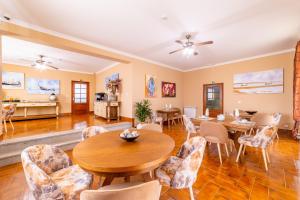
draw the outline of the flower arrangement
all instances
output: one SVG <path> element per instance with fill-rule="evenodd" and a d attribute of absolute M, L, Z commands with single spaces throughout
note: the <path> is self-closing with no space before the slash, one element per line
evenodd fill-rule
<path fill-rule="evenodd" d="M 119 79 L 115 80 L 111 80 L 107 82 L 109 83 L 106 84 L 106 90 L 112 94 L 114 95 L 117 93 L 115 92 L 120 92 L 121 82 L 121 80 Z"/>

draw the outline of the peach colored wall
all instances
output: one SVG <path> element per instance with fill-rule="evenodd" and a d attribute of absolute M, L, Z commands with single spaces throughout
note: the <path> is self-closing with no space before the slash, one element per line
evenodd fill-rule
<path fill-rule="evenodd" d="M 117 65 L 102 72 L 96 74 L 96 92 L 107 92 L 105 88 L 104 81 L 105 78 L 113 74 L 114 73 L 119 73 L 119 77 L 122 81 L 121 88 L 120 96 L 119 94 L 118 100 L 121 101 L 121 116 L 131 118 L 132 116 L 132 65 L 130 64 L 123 64 L 121 63 Z"/>
<path fill-rule="evenodd" d="M 152 64 L 141 61 L 135 60 L 132 65 L 133 65 L 133 102 L 137 102 L 145 98 L 145 75 L 147 74 L 152 75 L 156 77 L 157 89 L 157 96 L 154 98 L 148 98 L 152 105 L 152 109 L 155 110 L 163 108 L 167 104 L 172 104 L 173 107 L 183 108 L 183 73 L 179 71 L 167 68 Z M 162 81 L 172 82 L 176 83 L 176 98 L 164 97 L 163 99 L 161 92 L 161 87 Z"/>
<path fill-rule="evenodd" d="M 58 96 L 58 100 L 60 103 L 60 113 L 71 113 L 71 80 L 79 80 L 86 81 L 90 83 L 90 111 L 93 111 L 93 105 L 95 89 L 95 75 L 91 74 L 78 73 L 62 71 L 58 70 L 48 70 L 44 72 L 41 72 L 32 68 L 27 67 L 8 64 L 3 64 L 2 71 L 21 72 L 25 73 L 25 90 L 2 90 L 2 97 L 11 97 L 18 98 L 22 100 L 48 100 L 48 95 L 28 94 L 26 90 L 26 77 L 33 77 L 45 79 L 51 79 L 60 80 L 60 93 Z M 38 112 L 38 110 L 33 110 L 33 112 Z M 37 113 L 31 113 L 34 114 L 39 114 Z"/>
<path fill-rule="evenodd" d="M 264 112 L 268 113 L 279 112 L 283 113 L 281 128 L 284 128 L 284 125 L 288 125 L 288 128 L 291 129 L 293 125 L 292 116 L 293 106 L 292 108 L 293 88 L 293 65 L 294 53 L 292 52 L 278 55 L 270 56 L 251 60 L 204 69 L 202 69 L 184 73 L 184 106 L 198 106 L 198 114 L 202 114 L 203 99 L 203 84 L 208 84 L 213 82 L 220 83 L 224 83 L 224 112 L 232 112 L 234 108 L 253 110 L 257 110 L 260 112 Z M 239 73 L 251 72 L 267 70 L 275 68 L 284 68 L 284 93 L 280 94 L 239 94 L 233 93 L 233 75 Z"/>
<path fill-rule="evenodd" d="M 104 86 L 104 78 L 116 72 L 120 72 L 120 77 L 122 80 L 122 86 L 121 99 L 122 103 L 121 114 L 123 116 L 130 117 L 134 117 L 134 106 L 135 102 L 145 99 L 145 75 L 148 74 L 156 76 L 158 90 L 157 91 L 157 97 L 153 98 L 148 98 L 152 105 L 152 109 L 155 110 L 162 108 L 166 103 L 171 104 L 175 107 L 183 108 L 183 73 L 176 70 L 166 68 L 145 62 L 143 61 L 133 60 L 131 64 L 120 64 L 104 71 L 96 74 L 96 91 L 101 92 L 105 91 Z M 176 98 L 161 98 L 161 81 L 168 81 L 176 83 L 177 93 Z"/>

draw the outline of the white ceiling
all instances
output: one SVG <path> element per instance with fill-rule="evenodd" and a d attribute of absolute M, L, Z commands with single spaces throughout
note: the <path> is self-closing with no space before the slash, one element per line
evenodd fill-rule
<path fill-rule="evenodd" d="M 114 62 L 107 60 L 77 53 L 60 49 L 38 44 L 9 37 L 4 36 L 2 39 L 2 54 L 3 62 L 5 63 L 20 64 L 18 65 L 31 66 L 39 57 L 40 54 L 45 56 L 44 60 L 50 62 L 52 66 L 57 67 L 61 70 L 82 72 L 89 73 L 94 73 L 99 71 L 106 67 L 114 64 Z"/>
<path fill-rule="evenodd" d="M 57 32 L 85 40 L 101 45 L 175 67 L 181 70 L 188 70 L 193 68 L 215 64 L 294 48 L 296 41 L 300 39 L 300 0 L 228 0 L 224 1 L 216 0 L 113 0 L 106 1 L 92 0 L 87 1 L 79 0 L 9 0 L 0 0 L 0 10 L 13 18 Z M 194 39 L 200 41 L 213 40 L 214 44 L 197 48 L 200 55 L 188 58 L 184 57 L 180 52 L 169 56 L 168 51 L 176 49 L 180 46 L 173 41 L 181 37 L 183 32 L 198 32 Z M 163 15 L 167 16 L 167 20 L 160 19 Z"/>

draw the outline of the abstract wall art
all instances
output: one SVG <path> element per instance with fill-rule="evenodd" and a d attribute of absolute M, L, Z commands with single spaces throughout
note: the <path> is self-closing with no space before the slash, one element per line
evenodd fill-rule
<path fill-rule="evenodd" d="M 157 87 L 156 81 L 156 77 L 151 75 L 146 75 L 145 78 L 145 97 L 156 97 Z"/>
<path fill-rule="evenodd" d="M 176 97 L 176 83 L 166 82 L 162 82 L 162 97 Z"/>

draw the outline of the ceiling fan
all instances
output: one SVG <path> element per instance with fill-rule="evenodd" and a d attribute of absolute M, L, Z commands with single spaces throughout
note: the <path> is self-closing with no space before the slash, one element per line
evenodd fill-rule
<path fill-rule="evenodd" d="M 38 56 L 40 57 L 36 60 L 34 62 L 31 66 L 32 66 L 38 69 L 43 70 L 49 68 L 51 68 L 57 70 L 58 68 L 51 65 L 52 63 L 48 61 L 46 61 L 43 59 L 47 56 L 41 55 Z"/>
<path fill-rule="evenodd" d="M 192 55 L 192 54 L 196 56 L 198 53 L 199 52 L 195 51 L 195 47 L 203 46 L 204 45 L 213 44 L 213 41 L 197 42 L 191 41 L 192 35 L 191 33 L 187 33 L 184 40 L 176 40 L 175 42 L 183 46 L 182 47 L 182 48 L 169 52 L 169 54 L 172 54 L 181 51 L 183 51 L 183 54 L 188 55 Z"/>
<path fill-rule="evenodd" d="M 47 56 L 42 55 L 38 55 L 38 58 L 35 60 L 34 61 L 25 59 L 20 59 L 26 61 L 26 62 L 30 62 L 32 67 L 33 67 L 40 70 L 46 70 L 48 68 L 57 70 L 60 69 L 51 65 L 52 63 L 53 62 L 46 61 L 45 58 Z"/>

